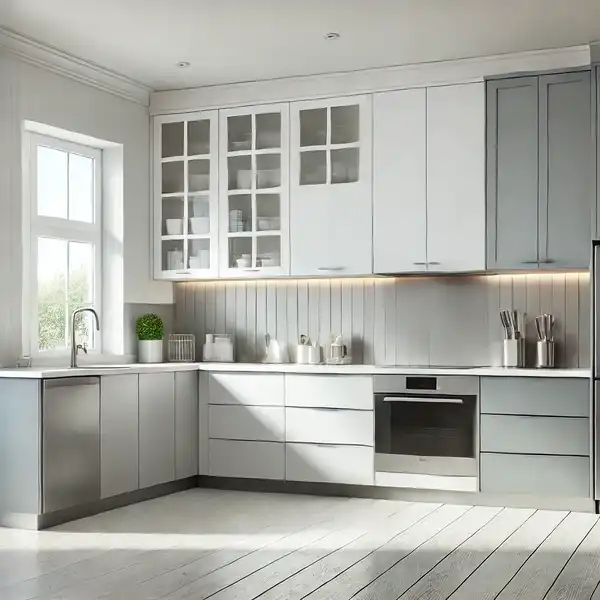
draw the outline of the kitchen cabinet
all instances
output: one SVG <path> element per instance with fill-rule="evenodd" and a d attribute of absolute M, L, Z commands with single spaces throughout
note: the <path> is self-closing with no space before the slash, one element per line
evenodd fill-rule
<path fill-rule="evenodd" d="M 209 410 L 209 435 L 211 439 L 222 439 L 260 441 L 273 441 L 284 442 L 285 421 L 284 408 L 275 407 L 255 406 L 210 405 Z"/>
<path fill-rule="evenodd" d="M 139 375 L 139 481 L 140 489 L 175 480 L 175 382 L 174 373 L 145 373 Z"/>
<path fill-rule="evenodd" d="M 175 479 L 182 479 L 198 475 L 199 441 L 199 383 L 197 371 L 181 371 L 175 373 Z"/>
<path fill-rule="evenodd" d="M 485 268 L 485 89 L 481 83 L 404 90 L 374 94 L 373 168 L 374 212 L 374 269 L 376 273 L 480 271 Z"/>
<path fill-rule="evenodd" d="M 209 404 L 225 404 L 255 406 L 283 406 L 285 390 L 284 375 L 280 374 L 250 373 L 210 373 L 209 378 Z"/>
<path fill-rule="evenodd" d="M 101 498 L 105 498 L 136 490 L 139 486 L 138 453 L 138 374 L 125 374 L 123 375 L 109 375 L 101 377 L 100 392 L 100 479 Z"/>
<path fill-rule="evenodd" d="M 245 441 L 210 439 L 209 444 L 209 474 L 213 476 L 237 478 L 249 478 L 283 480 L 285 472 L 285 445 L 280 443 L 257 441 Z"/>
<path fill-rule="evenodd" d="M 333 375 L 318 375 L 314 374 L 306 375 L 285 375 L 285 401 L 286 407 L 306 407 L 343 408 L 358 410 L 368 410 L 373 411 L 374 407 L 373 400 L 373 377 L 360 375 L 347 376 Z"/>
<path fill-rule="evenodd" d="M 220 234 L 219 271 L 221 276 L 250 278 L 289 274 L 289 104 L 276 104 L 220 110 L 219 175 L 220 206 L 219 211 Z"/>
<path fill-rule="evenodd" d="M 290 208 L 291 274 L 295 276 L 320 275 L 328 276 L 372 274 L 372 182 L 371 178 L 372 146 L 372 98 L 366 95 L 311 101 L 293 102 L 290 106 L 291 133 L 290 182 Z"/>
<path fill-rule="evenodd" d="M 575 267 L 589 268 L 591 236 L 594 230 L 593 165 L 593 150 L 591 130 L 591 75 L 588 71 L 528 77 L 520 77 L 488 82 L 487 92 L 488 152 L 487 168 L 488 180 L 488 234 L 487 267 L 498 269 L 551 269 Z"/>
<path fill-rule="evenodd" d="M 154 117 L 154 273 L 156 279 L 183 280 L 193 278 L 215 278 L 218 274 L 218 111 L 206 111 L 197 113 Z"/>

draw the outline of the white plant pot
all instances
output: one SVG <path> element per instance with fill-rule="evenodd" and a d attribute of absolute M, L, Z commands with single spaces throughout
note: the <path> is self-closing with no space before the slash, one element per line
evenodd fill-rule
<path fill-rule="evenodd" d="M 138 340 L 138 359 L 140 363 L 163 363 L 163 340 Z"/>

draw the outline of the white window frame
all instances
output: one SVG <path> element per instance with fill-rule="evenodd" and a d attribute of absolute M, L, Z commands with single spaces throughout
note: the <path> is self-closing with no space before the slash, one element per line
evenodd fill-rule
<path fill-rule="evenodd" d="M 48 358 L 68 356 L 71 350 L 67 348 L 39 351 L 38 324 L 38 289 L 37 272 L 38 238 L 45 237 L 65 240 L 71 242 L 93 243 L 94 247 L 94 265 L 93 300 L 91 305 L 102 318 L 102 173 L 102 151 L 101 149 L 31 132 L 26 132 L 24 142 L 24 170 L 23 174 L 24 194 L 23 221 L 23 355 Z M 89 223 L 59 218 L 38 215 L 37 206 L 37 150 L 39 146 L 47 147 L 84 156 L 94 160 L 94 223 Z M 95 348 L 88 350 L 92 354 L 102 354 L 102 342 L 101 331 L 96 331 L 95 336 Z M 67 328 L 70 337 L 71 317 L 68 313 Z"/>

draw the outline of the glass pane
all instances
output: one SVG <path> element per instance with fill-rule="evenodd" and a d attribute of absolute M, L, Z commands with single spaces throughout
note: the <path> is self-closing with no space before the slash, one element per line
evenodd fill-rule
<path fill-rule="evenodd" d="M 91 243 L 69 242 L 69 274 L 68 297 L 68 313 L 69 317 L 75 309 L 92 306 L 94 291 L 94 247 Z M 90 348 L 95 347 L 96 331 L 94 318 L 90 313 L 76 315 L 75 321 L 76 343 L 85 345 Z M 70 347 L 70 337 L 68 345 Z"/>
<path fill-rule="evenodd" d="M 247 155 L 248 156 L 238 156 L 228 158 L 228 188 L 231 190 L 248 190 L 252 188 L 252 182 L 253 178 L 251 156 Z"/>
<path fill-rule="evenodd" d="M 342 144 L 359 142 L 359 105 L 352 105 L 350 106 L 331 107 L 331 144 Z"/>
<path fill-rule="evenodd" d="M 173 193 L 184 193 L 184 165 L 183 161 L 175 161 L 177 162 L 162 163 L 162 194 Z"/>
<path fill-rule="evenodd" d="M 257 231 L 276 231 L 280 230 L 281 223 L 280 214 L 280 194 L 257 194 L 256 199 L 257 221 Z"/>
<path fill-rule="evenodd" d="M 184 201 L 183 197 L 169 197 L 162 199 L 162 235 L 181 235 L 183 232 L 184 208 Z"/>
<path fill-rule="evenodd" d="M 190 197 L 188 203 L 189 226 L 188 233 L 195 235 L 202 235 L 210 233 L 210 211 L 209 198 L 205 196 L 201 196 L 199 197 Z"/>
<path fill-rule="evenodd" d="M 67 242 L 63 240 L 44 238 L 38 238 L 38 344 L 39 350 L 52 350 L 66 347 L 68 334 L 67 327 Z"/>
<path fill-rule="evenodd" d="M 228 126 L 228 151 L 239 151 L 250 150 L 252 147 L 252 115 L 239 115 L 237 116 L 232 116 L 227 118 Z"/>
<path fill-rule="evenodd" d="M 179 156 L 183 156 L 184 152 L 184 122 L 177 122 L 175 123 L 164 123 L 162 126 L 162 157 L 165 158 Z"/>
<path fill-rule="evenodd" d="M 208 191 L 210 187 L 210 160 L 191 160 L 188 162 L 189 176 L 188 186 L 190 193 Z"/>
<path fill-rule="evenodd" d="M 247 231 L 252 231 L 252 199 L 251 195 L 236 195 L 232 196 L 229 196 L 229 232 L 236 233 Z"/>
<path fill-rule="evenodd" d="M 310 146 L 325 145 L 327 142 L 327 108 L 322 108 L 318 109 L 300 110 L 300 146 Z"/>
<path fill-rule="evenodd" d="M 188 156 L 206 154 L 210 153 L 210 120 L 201 120 L 199 121 L 192 121 L 188 122 L 188 148 L 187 152 Z"/>
<path fill-rule="evenodd" d="M 359 165 L 359 148 L 347 148 L 345 149 L 331 150 L 331 183 L 349 183 L 358 181 Z"/>
<path fill-rule="evenodd" d="M 184 265 L 183 246 L 183 240 L 170 240 L 162 242 L 162 270 L 182 270 Z"/>
<path fill-rule="evenodd" d="M 38 215 L 67 219 L 68 190 L 68 153 L 39 145 L 37 152 L 37 193 Z"/>
<path fill-rule="evenodd" d="M 253 268 L 252 257 L 252 237 L 237 237 L 229 239 L 229 263 L 231 268 L 248 269 Z"/>
<path fill-rule="evenodd" d="M 94 222 L 94 159 L 80 155 L 69 153 L 69 219 L 79 221 L 90 223 Z"/>
<path fill-rule="evenodd" d="M 268 113 L 266 114 L 260 114 L 256 115 L 256 148 L 261 149 L 280 148 L 281 144 L 281 113 Z"/>
<path fill-rule="evenodd" d="M 320 151 L 309 151 L 301 152 L 300 156 L 301 160 L 300 171 L 300 185 L 326 184 L 327 180 L 327 163 L 326 150 Z"/>
<path fill-rule="evenodd" d="M 257 171 L 256 180 L 256 187 L 260 189 L 278 187 L 281 185 L 281 156 L 278 154 L 267 154 L 256 156 L 256 167 Z"/>
<path fill-rule="evenodd" d="M 210 269 L 210 240 L 206 239 L 202 239 L 200 240 L 188 240 L 188 268 L 195 270 Z"/>
<path fill-rule="evenodd" d="M 281 240 L 280 236 L 262 236 L 257 238 L 257 252 L 258 258 L 257 265 L 264 268 L 281 266 Z"/>

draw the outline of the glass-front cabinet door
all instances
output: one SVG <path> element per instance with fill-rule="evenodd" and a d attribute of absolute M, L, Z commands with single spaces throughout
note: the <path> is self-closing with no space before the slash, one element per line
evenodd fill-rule
<path fill-rule="evenodd" d="M 220 165 L 219 169 L 220 177 L 220 275 L 224 277 L 250 277 L 289 274 L 289 225 L 288 218 L 289 196 L 288 174 L 289 166 L 289 144 L 288 140 L 289 114 L 287 103 L 246 108 L 220 110 Z"/>
<path fill-rule="evenodd" d="M 216 110 L 198 113 L 156 117 L 154 123 L 155 246 L 154 253 L 154 270 L 156 278 L 178 280 L 216 277 L 218 273 L 218 114 Z"/>

